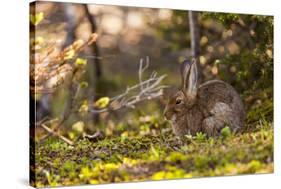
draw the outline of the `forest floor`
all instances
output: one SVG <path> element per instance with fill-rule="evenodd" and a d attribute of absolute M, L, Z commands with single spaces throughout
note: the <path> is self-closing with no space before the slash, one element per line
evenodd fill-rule
<path fill-rule="evenodd" d="M 51 137 L 42 145 L 36 145 L 36 166 L 35 170 L 36 176 L 36 183 L 32 183 L 38 187 L 49 186 L 91 184 L 118 182 L 126 182 L 152 180 L 189 178 L 198 177 L 261 173 L 273 173 L 273 128 L 272 123 L 260 120 L 258 126 L 255 130 L 243 132 L 239 134 L 233 134 L 226 128 L 219 138 L 207 138 L 201 132 L 194 137 L 186 136 L 180 139 L 175 137 L 170 131 L 153 134 L 147 134 L 140 136 L 130 136 L 125 133 L 118 136 L 110 137 L 96 141 L 91 141 L 87 139 L 78 140 L 73 147 L 61 141 Z"/>

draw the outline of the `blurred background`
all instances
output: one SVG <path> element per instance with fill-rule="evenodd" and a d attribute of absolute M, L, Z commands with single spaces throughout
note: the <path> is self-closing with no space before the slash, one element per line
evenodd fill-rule
<path fill-rule="evenodd" d="M 132 86 L 138 82 L 138 66 L 141 58 L 149 57 L 150 65 L 146 72 L 147 76 L 154 70 L 160 75 L 168 74 L 162 84 L 171 86 L 160 99 L 139 104 L 136 109 L 126 109 L 116 112 L 97 115 L 77 113 L 77 110 L 72 112 L 64 123 L 63 130 L 68 132 L 70 138 L 75 138 L 73 127 L 77 130 L 77 126 L 90 133 L 100 130 L 107 136 L 125 133 L 134 134 L 157 132 L 160 128 L 169 128 L 164 120 L 162 115 L 167 98 L 167 94 L 180 86 L 180 63 L 185 59 L 196 57 L 199 61 L 202 82 L 212 79 L 221 79 L 231 84 L 240 93 L 248 113 L 247 120 L 247 126 L 252 127 L 261 117 L 273 122 L 273 16 L 268 16 L 225 13 L 195 12 L 180 10 L 159 9 L 101 5 L 42 2 L 37 2 L 35 6 L 31 6 L 31 12 L 38 14 L 43 13 L 43 19 L 35 28 L 35 38 L 41 37 L 44 41 L 44 46 L 55 45 L 56 51 L 60 51 L 78 39 L 87 40 L 92 33 L 97 33 L 98 37 L 96 42 L 86 47 L 78 56 L 88 61 L 85 71 L 80 80 L 87 82 L 87 87 L 80 92 L 81 104 L 86 101 L 92 103 L 101 97 L 111 97 L 124 92 L 127 86 Z M 69 93 L 68 88 L 63 84 L 55 92 L 44 94 L 38 94 L 36 98 L 37 110 L 37 121 L 47 118 L 56 118 L 62 115 Z M 42 134 L 39 129 L 38 136 Z"/>

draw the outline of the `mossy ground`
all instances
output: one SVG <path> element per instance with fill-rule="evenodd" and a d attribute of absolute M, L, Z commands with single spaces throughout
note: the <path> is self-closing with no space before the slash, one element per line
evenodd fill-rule
<path fill-rule="evenodd" d="M 87 139 L 78 140 L 74 146 L 70 146 L 63 142 L 54 138 L 50 138 L 42 145 L 36 145 L 36 183 L 34 183 L 37 187 L 44 186 L 76 185 L 83 184 L 92 184 L 118 182 L 124 182 L 153 180 L 187 178 L 213 176 L 261 173 L 269 173 L 273 172 L 273 128 L 271 123 L 260 120 L 254 130 L 233 134 L 226 130 L 219 138 L 207 138 L 201 133 L 194 137 L 187 136 L 180 139 L 175 137 L 170 130 L 165 131 L 161 130 L 155 133 L 149 132 L 142 135 L 131 136 L 127 132 L 123 133 L 119 136 L 107 137 L 104 139 L 94 142 Z"/>

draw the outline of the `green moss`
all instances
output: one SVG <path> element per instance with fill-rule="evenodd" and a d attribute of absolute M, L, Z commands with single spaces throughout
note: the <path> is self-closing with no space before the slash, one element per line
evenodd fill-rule
<path fill-rule="evenodd" d="M 264 127 L 260 126 L 259 130 L 237 134 L 227 134 L 227 141 L 223 138 L 210 138 L 202 137 L 188 138 L 177 139 L 171 132 L 161 133 L 157 135 L 131 136 L 127 136 L 125 140 L 123 136 L 109 138 L 95 142 L 91 142 L 88 140 L 80 140 L 72 147 L 58 140 L 51 138 L 44 144 L 36 146 L 36 170 L 37 186 L 53 186 L 83 184 L 92 184 L 116 182 L 188 178 L 195 177 L 228 175 L 258 173 L 269 173 L 273 172 L 273 129 L 270 123 L 264 122 Z"/>

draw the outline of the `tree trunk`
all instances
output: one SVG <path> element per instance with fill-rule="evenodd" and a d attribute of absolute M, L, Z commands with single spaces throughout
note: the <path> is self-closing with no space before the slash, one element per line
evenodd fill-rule
<path fill-rule="evenodd" d="M 197 61 L 198 73 L 199 81 L 201 81 L 202 74 L 202 70 L 199 59 L 200 53 L 200 29 L 198 21 L 198 13 L 193 11 L 188 11 L 189 23 L 190 36 L 191 48 L 191 54 L 193 59 L 194 57 Z"/>
<path fill-rule="evenodd" d="M 62 5 L 64 7 L 62 7 L 64 11 L 66 17 L 67 25 L 67 34 L 65 42 L 63 46 L 63 48 L 64 48 L 72 44 L 76 38 L 75 36 L 75 32 L 77 25 L 75 13 L 76 12 L 75 9 L 72 4 L 68 3 L 66 3 Z"/>
<path fill-rule="evenodd" d="M 102 74 L 102 70 L 99 57 L 100 55 L 99 49 L 96 42 L 95 41 L 92 45 L 92 49 L 93 53 L 95 56 L 94 60 L 95 66 L 95 75 L 97 80 L 99 80 L 101 78 Z M 98 30 L 97 29 L 95 18 L 96 17 L 92 16 L 87 5 L 85 3 L 84 5 L 85 13 L 88 20 L 90 22 L 91 28 L 92 33 L 94 33 Z"/>
<path fill-rule="evenodd" d="M 189 26 L 190 30 L 191 48 L 193 58 L 198 58 L 200 53 L 200 37 L 198 19 L 198 13 L 193 11 L 189 11 L 188 13 L 189 17 Z"/>
<path fill-rule="evenodd" d="M 96 42 L 94 42 L 91 47 L 94 57 L 93 60 L 93 64 L 90 64 L 92 68 L 90 69 L 92 72 L 90 74 L 95 76 L 95 81 L 93 82 L 95 85 L 94 92 L 91 94 L 95 94 L 94 98 L 93 99 L 94 101 L 98 99 L 101 96 L 97 95 L 99 93 L 99 89 L 102 76 L 102 70 L 100 58 L 100 54 L 99 49 Z M 95 18 L 95 16 L 91 15 L 88 5 L 84 4 L 83 7 L 84 7 L 85 15 L 87 18 L 91 26 L 91 32 L 93 33 L 97 32 L 97 28 Z M 99 115 L 97 114 L 93 114 L 92 116 L 94 123 L 98 123 L 99 121 Z"/>

